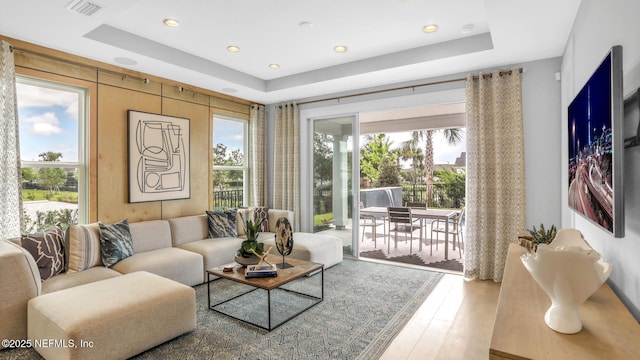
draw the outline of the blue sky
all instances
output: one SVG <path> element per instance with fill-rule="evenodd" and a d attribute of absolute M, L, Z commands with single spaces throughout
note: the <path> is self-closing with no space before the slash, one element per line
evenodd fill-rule
<path fill-rule="evenodd" d="M 78 103 L 79 97 L 78 93 L 34 86 L 22 83 L 17 83 L 17 96 L 20 125 L 20 137 L 21 159 L 25 161 L 40 161 L 38 154 L 49 151 L 62 153 L 61 162 L 78 162 Z"/>
<path fill-rule="evenodd" d="M 228 153 L 236 149 L 243 150 L 244 128 L 244 122 L 239 121 L 227 120 L 219 118 L 214 118 L 214 125 L 213 134 L 214 140 L 213 142 L 214 146 L 219 143 L 222 143 L 227 146 Z"/>
<path fill-rule="evenodd" d="M 446 140 L 442 132 L 443 131 L 436 131 L 433 136 L 434 160 L 434 164 L 454 164 L 457 157 L 459 157 L 462 152 L 466 152 L 466 128 L 461 128 L 462 142 L 454 146 L 450 145 Z M 408 132 L 399 132 L 397 133 L 387 133 L 387 135 L 393 142 L 391 148 L 399 148 L 403 142 L 410 139 L 412 133 Z M 424 152 L 425 141 L 421 141 L 420 146 Z M 405 162 L 405 166 L 409 166 L 409 162 Z"/>

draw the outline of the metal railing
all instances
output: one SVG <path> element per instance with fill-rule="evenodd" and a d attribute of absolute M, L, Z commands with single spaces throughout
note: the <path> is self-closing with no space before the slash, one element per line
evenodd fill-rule
<path fill-rule="evenodd" d="M 215 208 L 222 207 L 226 207 L 235 208 L 243 206 L 243 190 L 220 190 L 214 191 L 213 196 L 213 202 Z"/>
<path fill-rule="evenodd" d="M 430 184 L 433 193 L 433 197 L 431 201 L 429 201 L 429 207 L 442 208 L 462 208 L 465 199 L 464 196 L 449 196 L 447 193 L 447 188 L 448 184 L 440 183 Z M 427 203 L 427 189 L 426 185 L 403 185 L 402 190 L 403 203 Z"/>

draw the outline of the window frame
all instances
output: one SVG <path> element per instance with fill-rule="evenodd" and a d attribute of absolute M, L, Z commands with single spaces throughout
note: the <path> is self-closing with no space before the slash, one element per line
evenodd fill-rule
<path fill-rule="evenodd" d="M 78 158 L 76 162 L 65 161 L 55 162 L 51 162 L 27 160 L 23 160 L 20 153 L 20 160 L 21 168 L 76 168 L 78 175 L 78 223 L 85 223 L 89 222 L 90 206 L 89 198 L 90 176 L 90 145 L 89 147 L 91 117 L 90 108 L 91 103 L 90 94 L 90 89 L 82 86 L 57 81 L 49 79 L 16 73 L 16 83 L 18 83 L 50 89 L 74 93 L 78 94 Z"/>
<path fill-rule="evenodd" d="M 243 193 L 242 202 L 241 206 L 246 206 L 249 194 L 249 190 L 250 168 L 249 170 L 250 156 L 249 151 L 250 145 L 249 120 L 241 118 L 224 115 L 214 114 L 213 119 L 213 124 L 211 133 L 212 145 L 211 151 L 213 157 L 213 150 L 216 145 L 214 137 L 215 135 L 215 121 L 220 120 L 237 122 L 243 124 L 243 147 L 242 151 L 244 156 L 243 161 L 243 165 L 216 165 L 212 159 L 212 179 L 215 178 L 215 172 L 218 171 L 232 171 L 230 170 L 242 171 L 243 175 L 242 189 Z M 215 184 L 212 184 L 213 186 L 211 195 L 215 202 Z M 213 204 L 214 208 L 216 205 L 214 202 Z"/>

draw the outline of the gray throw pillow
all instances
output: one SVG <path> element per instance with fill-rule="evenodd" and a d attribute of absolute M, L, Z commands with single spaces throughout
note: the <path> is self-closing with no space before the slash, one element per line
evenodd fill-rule
<path fill-rule="evenodd" d="M 38 267 L 42 281 L 48 279 L 62 272 L 65 266 L 64 255 L 64 230 L 58 225 L 47 229 L 41 233 L 30 234 L 21 236 L 21 244 L 34 258 Z"/>
<path fill-rule="evenodd" d="M 233 237 L 237 237 L 237 229 L 236 225 L 237 209 L 226 209 L 222 211 L 211 211 L 207 210 L 209 237 L 212 238 Z"/>
<path fill-rule="evenodd" d="M 125 219 L 117 223 L 108 225 L 108 224 L 99 223 L 100 231 L 100 248 L 103 265 L 109 267 L 122 260 L 134 254 L 133 243 L 129 227 L 128 220 Z"/>

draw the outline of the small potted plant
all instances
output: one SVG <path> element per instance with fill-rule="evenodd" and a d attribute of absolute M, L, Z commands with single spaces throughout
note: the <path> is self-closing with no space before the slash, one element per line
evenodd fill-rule
<path fill-rule="evenodd" d="M 236 254 L 235 261 L 244 266 L 258 264 L 259 258 L 253 253 L 264 254 L 264 243 L 257 241 L 263 219 L 258 219 L 254 221 L 250 219 L 245 220 L 241 213 L 240 216 L 243 221 L 243 227 L 245 232 L 246 238 L 242 243 Z"/>
<path fill-rule="evenodd" d="M 521 245 L 525 246 L 529 250 L 535 252 L 538 244 L 548 244 L 552 242 L 556 235 L 557 231 L 555 225 L 551 225 L 550 229 L 545 229 L 544 224 L 541 223 L 538 230 L 534 225 L 532 230 L 527 228 L 527 230 L 530 234 L 530 236 L 521 236 Z M 527 239 L 526 244 L 523 244 L 523 239 Z"/>

